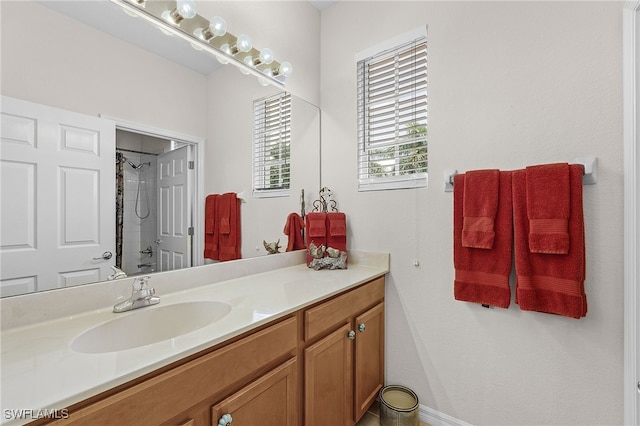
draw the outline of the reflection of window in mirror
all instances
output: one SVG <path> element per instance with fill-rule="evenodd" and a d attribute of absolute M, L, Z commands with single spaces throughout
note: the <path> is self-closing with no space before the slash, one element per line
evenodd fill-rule
<path fill-rule="evenodd" d="M 359 155 L 358 170 L 360 191 L 420 187 L 426 186 L 427 180 L 427 53 L 426 28 L 422 27 L 402 37 L 402 42 L 397 38 L 358 55 L 358 121 Z"/>
<path fill-rule="evenodd" d="M 291 132 L 291 94 L 283 92 L 276 95 L 263 98 L 254 101 L 253 169 L 253 194 L 257 197 L 265 197 L 288 196 L 290 185 L 290 154 Z"/>

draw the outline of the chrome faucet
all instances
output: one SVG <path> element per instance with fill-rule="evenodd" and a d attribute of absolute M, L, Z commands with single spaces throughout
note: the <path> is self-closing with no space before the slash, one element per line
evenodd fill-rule
<path fill-rule="evenodd" d="M 113 312 L 118 313 L 124 312 L 160 303 L 160 297 L 155 295 L 155 289 L 148 287 L 149 276 L 136 277 L 132 285 L 132 294 L 130 298 L 116 304 L 113 308 Z"/>

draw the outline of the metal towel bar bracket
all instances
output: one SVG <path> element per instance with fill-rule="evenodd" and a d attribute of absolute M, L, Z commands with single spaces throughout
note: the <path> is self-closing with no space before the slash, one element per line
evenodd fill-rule
<path fill-rule="evenodd" d="M 589 156 L 577 157 L 572 160 L 571 164 L 582 164 L 584 168 L 583 183 L 585 185 L 595 184 L 597 181 L 597 157 Z M 454 176 L 458 174 L 458 169 L 446 169 L 444 172 L 444 192 L 453 192 L 453 188 Z"/>

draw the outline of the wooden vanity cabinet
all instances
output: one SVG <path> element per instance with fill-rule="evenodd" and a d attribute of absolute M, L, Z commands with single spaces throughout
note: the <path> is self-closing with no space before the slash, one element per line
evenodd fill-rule
<path fill-rule="evenodd" d="M 304 321 L 306 347 L 304 351 L 305 367 L 304 379 L 305 395 L 305 426 L 323 426 L 329 424 L 353 425 L 361 418 L 376 397 L 384 382 L 384 278 L 382 277 L 330 300 L 305 310 Z"/>
<path fill-rule="evenodd" d="M 195 355 L 141 378 L 70 407 L 69 418 L 49 422 L 62 425 L 145 425 L 216 426 L 225 414 L 229 414 L 233 426 L 298 426 L 354 425 L 375 399 L 384 382 L 384 276 L 365 284 L 243 335 L 199 355 Z M 46 419 L 32 424 L 45 424 Z"/>

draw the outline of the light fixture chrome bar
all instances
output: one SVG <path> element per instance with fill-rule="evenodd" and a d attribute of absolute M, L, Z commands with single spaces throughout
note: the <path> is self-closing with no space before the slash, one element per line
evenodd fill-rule
<path fill-rule="evenodd" d="M 271 84 L 280 89 L 284 89 L 285 83 L 279 79 L 284 79 L 284 76 L 272 76 L 265 74 L 259 70 L 248 65 L 234 56 L 226 54 L 206 41 L 183 31 L 179 27 L 169 24 L 160 17 L 155 15 L 149 11 L 145 7 L 149 2 L 138 2 L 134 0 L 134 4 L 126 0 L 108 0 L 121 7 L 126 11 L 132 13 L 141 18 L 165 31 L 201 48 L 205 51 L 224 61 L 231 63 L 237 67 L 258 78 Z"/>

